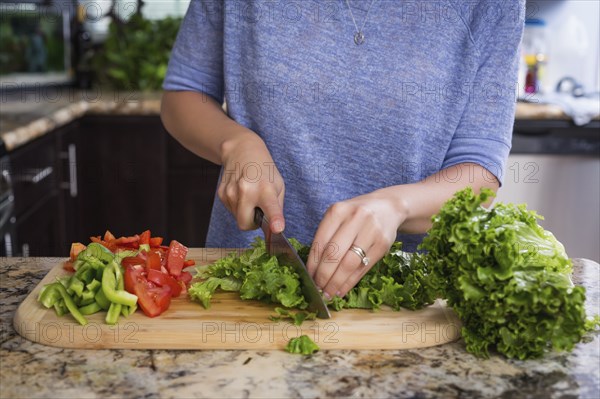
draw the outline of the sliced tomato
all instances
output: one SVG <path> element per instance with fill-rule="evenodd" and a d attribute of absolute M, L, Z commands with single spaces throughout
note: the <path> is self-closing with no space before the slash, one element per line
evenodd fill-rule
<path fill-rule="evenodd" d="M 171 290 L 169 286 L 159 287 L 148 281 L 144 275 L 144 267 L 128 266 L 125 272 L 125 287 L 128 292 L 132 293 L 138 297 L 138 304 L 144 313 L 150 317 L 155 317 L 159 315 L 169 307 L 171 299 Z"/>
<path fill-rule="evenodd" d="M 187 267 L 193 266 L 195 265 L 195 261 L 191 259 L 189 259 L 184 261 L 184 268 Z"/>
<path fill-rule="evenodd" d="M 65 261 L 63 264 L 63 269 L 69 272 L 75 272 L 72 261 Z"/>
<path fill-rule="evenodd" d="M 150 244 L 151 233 L 150 230 L 147 230 L 145 231 L 139 235 L 139 245 L 143 245 L 143 244 L 147 245 L 151 245 Z"/>
<path fill-rule="evenodd" d="M 182 288 L 178 281 L 171 276 L 158 270 L 150 269 L 147 272 L 147 280 L 157 285 L 162 287 L 167 286 L 171 289 L 171 293 L 173 297 L 178 297 L 181 293 Z"/>
<path fill-rule="evenodd" d="M 180 281 L 183 282 L 187 285 L 191 282 L 192 278 L 193 278 L 190 272 L 184 271 L 176 278 Z"/>
<path fill-rule="evenodd" d="M 78 242 L 74 243 L 72 243 L 70 251 L 70 259 L 73 263 L 74 262 L 79 254 L 81 252 L 86 249 L 86 246 Z"/>
<path fill-rule="evenodd" d="M 110 242 L 115 240 L 116 239 L 114 235 L 108 230 L 107 230 L 104 235 L 104 241 L 106 242 Z"/>
<path fill-rule="evenodd" d="M 139 242 L 140 238 L 140 236 L 136 234 L 136 235 L 128 237 L 121 237 L 115 240 L 114 241 L 116 245 L 121 245 L 134 244 Z"/>
<path fill-rule="evenodd" d="M 178 276 L 181 274 L 184 264 L 185 259 L 188 251 L 187 247 L 175 240 L 170 243 L 167 261 L 167 268 L 171 275 Z"/>
<path fill-rule="evenodd" d="M 160 271 L 161 269 L 161 257 L 159 253 L 154 251 L 150 251 L 146 256 L 146 260 L 145 264 L 146 264 L 147 271 L 153 270 L 157 270 Z"/>
<path fill-rule="evenodd" d="M 100 236 L 96 236 L 98 237 L 90 237 L 90 240 L 93 242 L 98 243 L 102 245 L 109 250 L 114 253 L 118 248 L 117 247 L 114 243 L 114 241 L 108 242 L 105 241 L 100 238 Z"/>
<path fill-rule="evenodd" d="M 165 286 L 161 287 L 150 288 L 148 291 L 149 296 L 151 297 L 153 301 L 160 310 L 160 314 L 169 308 L 171 302 L 172 294 L 170 287 Z"/>
<path fill-rule="evenodd" d="M 121 263 L 123 267 L 139 265 L 145 265 L 146 261 L 140 257 L 138 256 L 134 256 L 136 257 L 127 257 L 122 259 Z"/>
<path fill-rule="evenodd" d="M 149 241 L 150 246 L 153 247 L 160 247 L 163 241 L 163 238 L 161 237 L 151 237 Z"/>
<path fill-rule="evenodd" d="M 140 236 L 136 234 L 137 235 L 126 237 L 124 237 L 124 236 L 117 239 L 116 238 L 116 243 L 119 244 L 125 244 L 130 243 L 139 242 L 140 238 Z"/>

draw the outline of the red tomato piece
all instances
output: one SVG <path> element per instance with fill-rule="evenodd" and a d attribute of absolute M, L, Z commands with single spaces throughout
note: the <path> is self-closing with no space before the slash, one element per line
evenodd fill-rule
<path fill-rule="evenodd" d="M 193 266 L 195 265 L 195 261 L 191 259 L 187 259 L 189 260 L 185 260 L 184 265 L 184 267 L 188 267 Z"/>
<path fill-rule="evenodd" d="M 72 261 L 65 261 L 63 264 L 63 269 L 69 272 L 75 272 Z"/>
<path fill-rule="evenodd" d="M 143 245 L 143 244 L 147 245 L 151 245 L 150 244 L 151 233 L 150 230 L 147 230 L 145 231 L 139 235 L 139 245 Z"/>
<path fill-rule="evenodd" d="M 119 245 L 123 245 L 128 244 L 138 243 L 140 239 L 140 236 L 136 234 L 136 235 L 128 237 L 121 237 L 115 240 L 115 244 Z"/>
<path fill-rule="evenodd" d="M 192 278 L 193 278 L 190 272 L 184 271 L 177 277 L 178 280 L 183 282 L 187 285 L 191 282 Z"/>
<path fill-rule="evenodd" d="M 148 281 L 144 275 L 144 269 L 140 267 L 131 266 L 126 268 L 125 275 L 125 287 L 128 292 L 132 293 L 138 297 L 138 304 L 144 313 L 150 317 L 155 317 L 159 315 L 169 307 L 171 298 L 171 290 L 169 286 L 157 287 L 152 283 Z"/>
<path fill-rule="evenodd" d="M 188 249 L 187 247 L 175 240 L 170 243 L 167 261 L 167 268 L 170 274 L 178 277 L 181 273 L 183 268 L 186 255 L 187 255 Z"/>
<path fill-rule="evenodd" d="M 161 237 L 151 237 L 149 241 L 150 246 L 153 247 L 160 247 L 163 241 L 163 238 Z"/>
<path fill-rule="evenodd" d="M 73 263 L 74 262 L 79 254 L 81 252 L 86 249 L 86 246 L 78 242 L 74 243 L 72 243 L 70 251 L 70 259 Z"/>
<path fill-rule="evenodd" d="M 163 273 L 159 270 L 149 269 L 147 273 L 147 280 L 157 285 L 162 287 L 167 286 L 171 289 L 171 293 L 173 297 L 178 297 L 181 293 L 182 288 L 179 284 L 174 278 L 167 274 Z"/>
<path fill-rule="evenodd" d="M 144 265 L 146 262 L 141 257 L 137 256 L 135 257 L 127 257 L 122 259 L 121 263 L 123 267 L 139 265 Z"/>
<path fill-rule="evenodd" d="M 108 242 L 105 241 L 100 238 L 100 236 L 96 237 L 90 237 L 90 240 L 93 242 L 98 243 L 102 245 L 109 250 L 114 253 L 118 248 L 117 247 L 114 243 L 114 241 Z"/>
<path fill-rule="evenodd" d="M 146 264 L 147 271 L 153 270 L 157 270 L 160 271 L 162 265 L 161 264 L 161 257 L 159 253 L 154 251 L 150 251 L 147 255 L 145 264 Z"/>
<path fill-rule="evenodd" d="M 109 242 L 114 241 L 116 239 L 114 235 L 108 230 L 107 230 L 104 235 L 104 241 Z"/>

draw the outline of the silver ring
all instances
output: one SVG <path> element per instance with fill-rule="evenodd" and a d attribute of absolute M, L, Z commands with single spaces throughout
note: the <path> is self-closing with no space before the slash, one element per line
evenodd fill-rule
<path fill-rule="evenodd" d="M 366 254 L 363 249 L 357 246 L 353 245 L 350 247 L 350 251 L 351 251 L 358 255 L 361 259 L 361 261 L 364 266 L 368 266 L 370 260 L 366 255 Z"/>

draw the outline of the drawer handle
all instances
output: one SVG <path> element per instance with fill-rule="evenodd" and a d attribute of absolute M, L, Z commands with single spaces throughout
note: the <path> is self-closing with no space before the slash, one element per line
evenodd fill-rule
<path fill-rule="evenodd" d="M 47 178 L 52 174 L 54 170 L 52 166 L 48 166 L 48 167 L 40 169 L 30 169 L 24 174 L 15 178 L 16 181 L 34 184 L 38 184 Z"/>
<path fill-rule="evenodd" d="M 69 190 L 70 196 L 74 198 L 78 196 L 77 175 L 77 165 L 76 144 L 68 144 L 68 152 L 60 154 L 61 159 L 69 160 L 68 161 L 69 182 L 61 182 L 60 185 L 61 189 Z"/>

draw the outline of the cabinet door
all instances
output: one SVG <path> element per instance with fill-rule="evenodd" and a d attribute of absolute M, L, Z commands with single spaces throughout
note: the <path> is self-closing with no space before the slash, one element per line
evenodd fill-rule
<path fill-rule="evenodd" d="M 217 183 L 221 167 L 197 156 L 186 149 L 170 136 L 167 140 L 168 144 L 168 207 L 169 237 L 193 247 L 204 247 Z"/>
<path fill-rule="evenodd" d="M 89 236 L 102 234 L 107 228 L 117 235 L 131 235 L 150 228 L 154 235 L 165 236 L 167 231 L 166 200 L 166 138 L 158 116 L 85 116 L 80 122 L 77 151 L 78 193 L 80 208 L 78 217 L 79 233 L 78 239 L 85 242 L 89 240 Z"/>
<path fill-rule="evenodd" d="M 59 195 L 56 193 L 39 202 L 21 216 L 16 218 L 16 234 L 18 246 L 17 251 L 24 256 L 64 256 L 67 254 L 61 246 L 62 242 L 60 234 L 60 216 L 58 211 L 59 207 Z"/>
<path fill-rule="evenodd" d="M 77 169 L 78 161 L 78 143 L 79 122 L 75 121 L 57 131 L 57 152 L 59 155 L 58 168 L 58 172 L 60 192 L 60 205 L 61 227 L 63 234 L 63 241 L 61 245 L 63 255 L 68 253 L 70 248 L 70 243 L 78 241 L 87 242 L 87 238 L 81 237 L 80 214 L 81 207 L 79 193 L 79 185 Z"/>
<path fill-rule="evenodd" d="M 15 214 L 19 216 L 28 211 L 33 207 L 42 199 L 55 192 L 58 186 L 57 181 L 55 142 L 55 136 L 52 134 L 48 134 L 27 144 L 9 155 L 12 168 L 12 179 L 15 198 Z"/>
<path fill-rule="evenodd" d="M 59 178 L 55 135 L 50 133 L 19 148 L 10 154 L 15 206 L 14 210 L 16 235 L 15 244 L 16 254 L 36 256 L 55 256 L 64 255 L 65 251 L 61 250 L 64 240 L 62 222 L 60 215 L 58 180 Z"/>

